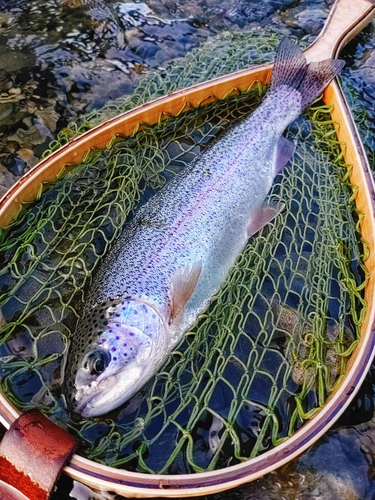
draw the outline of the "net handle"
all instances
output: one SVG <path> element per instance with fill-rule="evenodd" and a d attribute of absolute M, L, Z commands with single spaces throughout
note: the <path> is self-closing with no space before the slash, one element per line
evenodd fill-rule
<path fill-rule="evenodd" d="M 308 62 L 319 61 L 330 58 L 335 58 L 343 47 L 359 33 L 371 20 L 375 14 L 375 0 L 337 0 L 333 6 L 321 32 L 314 42 L 305 52 L 306 57 Z"/>
<path fill-rule="evenodd" d="M 36 410 L 31 410 L 21 415 L 11 426 L 5 434 L 0 443 L 0 499 L 5 500 L 49 500 L 57 480 L 61 473 L 63 468 L 75 451 L 78 441 L 66 431 L 56 425 Z"/>

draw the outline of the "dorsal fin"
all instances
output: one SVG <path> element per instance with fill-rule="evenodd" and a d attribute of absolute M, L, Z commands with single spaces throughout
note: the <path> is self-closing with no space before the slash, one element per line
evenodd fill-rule
<path fill-rule="evenodd" d="M 175 274 L 172 281 L 170 301 L 170 323 L 178 321 L 182 314 L 185 306 L 191 297 L 196 287 L 202 268 L 202 262 L 198 261 L 192 265 L 186 267 L 184 271 L 178 270 Z"/>

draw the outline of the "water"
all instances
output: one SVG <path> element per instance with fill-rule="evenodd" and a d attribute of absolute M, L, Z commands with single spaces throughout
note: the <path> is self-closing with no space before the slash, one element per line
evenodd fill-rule
<path fill-rule="evenodd" d="M 290 33 L 308 42 L 320 31 L 331 2 L 317 1 L 232 1 L 224 2 L 214 1 L 164 2 L 155 0 L 146 3 L 102 2 L 75 0 L 41 2 L 43 1 L 0 1 L 0 47 L 2 56 L 0 63 L 0 192 L 4 192 L 22 173 L 36 163 L 52 138 L 73 119 L 118 97 L 131 93 L 141 74 L 167 65 L 169 61 L 181 56 L 219 31 L 256 26 L 268 27 L 286 34 Z M 373 498 L 375 494 L 373 474 L 374 425 L 373 412 L 375 398 L 373 384 L 375 371 L 371 370 L 355 401 L 332 430 L 306 453 L 280 470 L 252 484 L 224 494 L 232 498 L 267 499 L 285 498 L 360 499 Z M 345 49 L 347 65 L 343 75 L 344 83 L 358 91 L 359 98 L 352 101 L 370 158 L 374 143 L 375 51 L 375 26 L 371 26 Z M 64 479 L 55 498 L 63 499 L 70 480 Z M 367 117 L 362 114 L 362 105 L 367 110 Z"/>

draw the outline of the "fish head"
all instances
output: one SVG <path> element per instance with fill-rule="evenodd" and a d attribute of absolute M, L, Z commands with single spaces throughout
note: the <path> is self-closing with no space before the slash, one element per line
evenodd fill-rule
<path fill-rule="evenodd" d="M 72 411 L 86 417 L 95 417 L 106 413 L 118 407 L 135 394 L 151 376 L 157 361 L 160 348 L 160 339 L 164 338 L 165 323 L 162 315 L 156 307 L 142 300 L 128 298 L 105 301 L 88 311 L 78 326 L 68 360 L 66 372 L 66 393 L 69 405 Z"/>

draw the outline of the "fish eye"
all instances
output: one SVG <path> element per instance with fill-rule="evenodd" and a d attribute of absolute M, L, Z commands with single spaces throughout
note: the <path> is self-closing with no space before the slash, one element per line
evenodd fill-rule
<path fill-rule="evenodd" d="M 86 361 L 84 365 L 84 368 L 89 371 L 91 375 L 98 375 L 103 372 L 108 365 L 110 360 L 110 354 L 103 350 L 98 350 L 89 354 L 88 355 Z"/>

